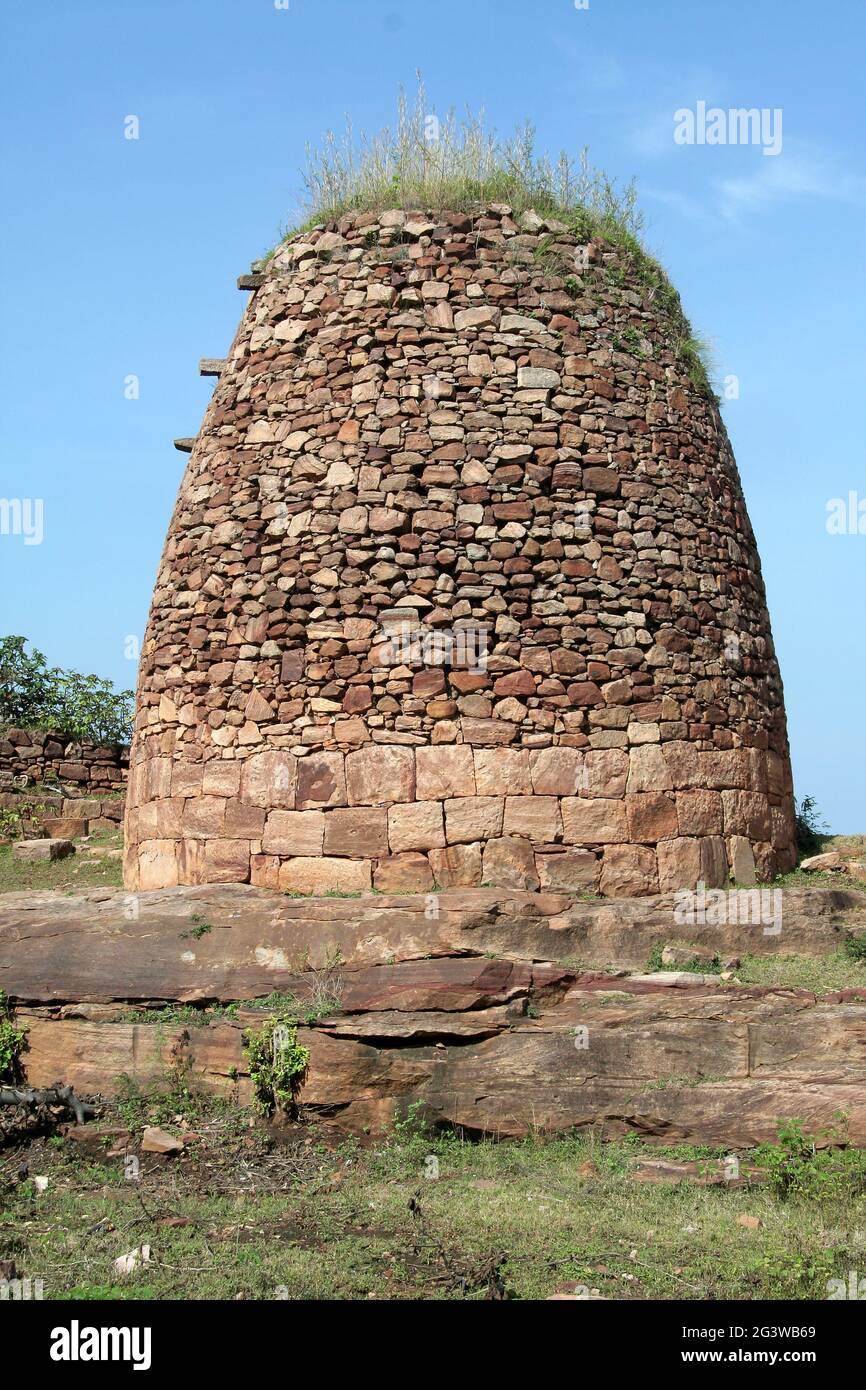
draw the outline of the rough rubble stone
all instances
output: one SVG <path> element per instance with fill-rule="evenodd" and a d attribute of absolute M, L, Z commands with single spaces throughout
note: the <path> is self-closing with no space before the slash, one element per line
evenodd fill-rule
<path fill-rule="evenodd" d="M 291 238 L 261 269 L 190 456 L 164 548 L 141 659 L 126 822 L 125 878 L 129 889 L 243 880 L 265 885 L 427 882 L 439 872 L 474 883 L 488 842 L 518 842 L 522 882 L 596 882 L 604 894 L 768 878 L 794 864 L 793 801 L 783 698 L 754 541 L 730 444 L 715 399 L 691 381 L 671 323 L 626 250 L 594 240 L 588 266 L 574 274 L 578 237 L 528 210 L 516 224 L 503 204 L 459 215 L 423 210 L 350 214 Z M 28 760 L 99 786 L 93 765 L 75 768 L 76 748 L 9 740 L 0 740 L 0 768 Z"/>

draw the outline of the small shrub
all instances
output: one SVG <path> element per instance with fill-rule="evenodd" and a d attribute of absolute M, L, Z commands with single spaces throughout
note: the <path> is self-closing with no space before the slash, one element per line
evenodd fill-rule
<path fill-rule="evenodd" d="M 309 1062 L 309 1050 L 297 1042 L 297 1023 L 289 1013 L 281 1013 L 267 1019 L 259 1030 L 246 1034 L 244 1048 L 258 1107 L 263 1114 L 272 1115 L 276 1109 L 294 1112 L 296 1095 Z"/>
<path fill-rule="evenodd" d="M 806 795 L 801 801 L 795 800 L 795 827 L 797 848 L 803 858 L 821 852 L 824 837 L 828 832 L 829 828 L 818 810 L 815 798 Z"/>
<path fill-rule="evenodd" d="M 866 961 L 866 933 L 856 933 L 848 931 L 844 940 L 844 954 L 850 960 L 859 962 Z"/>
<path fill-rule="evenodd" d="M 652 946 L 646 968 L 647 973 L 654 973 L 665 969 L 662 959 L 663 946 L 659 941 Z"/>
<path fill-rule="evenodd" d="M 785 1120 L 778 1124 L 778 1142 L 759 1145 L 755 1151 L 755 1161 L 766 1171 L 771 1188 L 780 1200 L 837 1200 L 863 1191 L 866 1186 L 866 1156 L 859 1150 L 819 1149 L 815 1141 L 804 1134 L 800 1120 Z"/>
<path fill-rule="evenodd" d="M 20 1055 L 25 1047 L 27 1030 L 15 1026 L 11 1007 L 4 991 L 0 988 L 0 1082 L 14 1082 L 20 1079 Z"/>

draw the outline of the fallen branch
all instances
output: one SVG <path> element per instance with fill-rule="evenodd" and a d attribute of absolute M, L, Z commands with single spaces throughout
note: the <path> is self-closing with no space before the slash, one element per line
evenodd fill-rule
<path fill-rule="evenodd" d="M 75 1094 L 72 1087 L 56 1084 L 50 1088 L 40 1089 L 21 1087 L 0 1086 L 0 1105 L 26 1105 L 35 1107 L 42 1106 L 50 1107 L 55 1106 L 64 1107 L 74 1112 L 78 1124 L 83 1124 L 86 1118 L 96 1114 L 97 1108 L 80 1100 Z"/>

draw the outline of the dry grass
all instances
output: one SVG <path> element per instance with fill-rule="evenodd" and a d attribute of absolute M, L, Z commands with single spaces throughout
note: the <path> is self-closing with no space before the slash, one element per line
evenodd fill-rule
<path fill-rule="evenodd" d="M 602 171 L 591 166 L 585 147 L 577 160 L 562 151 L 557 159 L 536 152 L 534 130 L 528 121 L 505 141 L 487 127 L 483 110 L 458 118 L 453 108 L 440 119 L 431 108 L 420 73 L 413 106 L 400 88 L 396 124 L 373 135 L 355 132 L 349 118 L 342 138 L 329 130 L 318 148 L 308 146 L 304 176 L 310 221 L 332 221 L 348 209 L 369 210 L 400 208 L 465 210 L 479 203 L 506 202 L 517 212 L 531 207 L 541 214 L 572 218 L 579 209 L 603 227 L 638 235 L 644 226 L 633 181 L 620 188 Z"/>

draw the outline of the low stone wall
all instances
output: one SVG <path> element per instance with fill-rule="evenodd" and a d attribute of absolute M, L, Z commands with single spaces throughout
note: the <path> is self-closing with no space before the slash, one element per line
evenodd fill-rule
<path fill-rule="evenodd" d="M 30 729 L 8 728 L 0 732 L 0 791 L 28 790 L 38 784 L 60 784 L 67 792 L 72 789 L 89 794 L 122 790 L 126 782 L 129 762 L 129 748 L 121 745 L 98 745 L 80 742 L 68 735 L 59 732 Z"/>
<path fill-rule="evenodd" d="M 120 831 L 124 817 L 125 799 L 122 795 L 112 795 L 104 797 L 68 798 L 40 795 L 38 789 L 35 795 L 24 792 L 0 792 L 0 811 L 12 811 L 17 819 L 13 821 L 0 819 L 0 842 L 31 838 L 74 839 L 99 831 Z"/>

